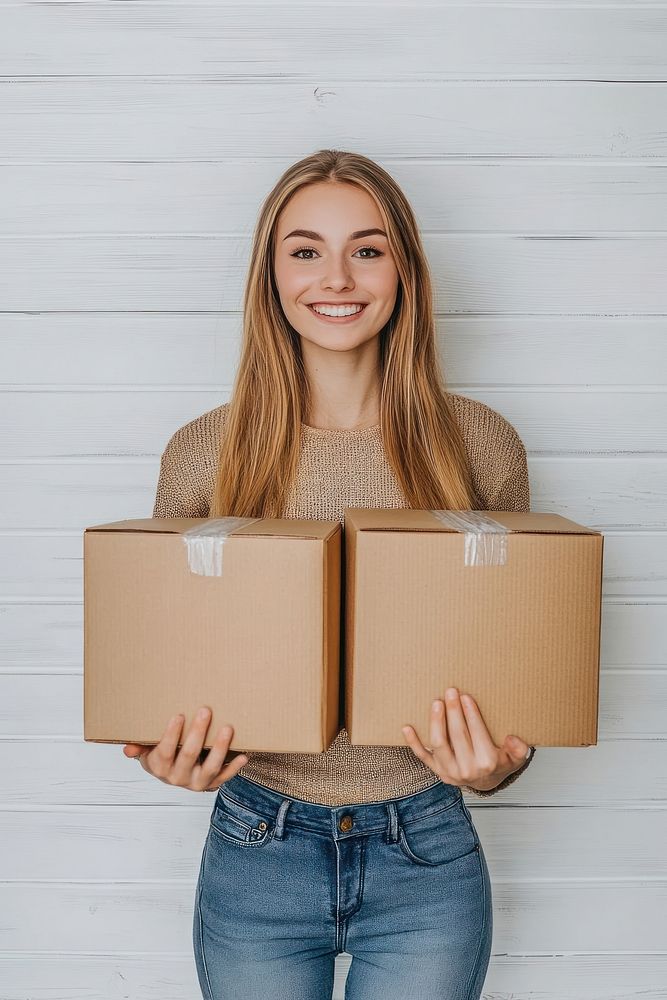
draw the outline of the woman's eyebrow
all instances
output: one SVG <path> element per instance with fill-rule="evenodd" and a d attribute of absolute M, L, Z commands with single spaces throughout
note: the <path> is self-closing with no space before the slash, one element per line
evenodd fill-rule
<path fill-rule="evenodd" d="M 315 241 L 323 241 L 323 237 L 313 231 L 302 229 L 295 229 L 284 237 L 283 241 L 291 237 L 300 237 L 309 239 Z M 362 230 L 354 232 L 349 237 L 350 241 L 363 238 L 374 235 L 379 235 L 386 238 L 386 234 L 382 229 L 372 228 L 373 229 Z"/>

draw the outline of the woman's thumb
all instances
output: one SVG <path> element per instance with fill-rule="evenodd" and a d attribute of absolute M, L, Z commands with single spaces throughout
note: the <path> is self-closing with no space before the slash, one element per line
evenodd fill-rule
<path fill-rule="evenodd" d="M 508 752 L 511 758 L 518 763 L 524 761 L 530 755 L 530 746 L 518 737 L 514 736 L 508 736 L 505 741 Z"/>

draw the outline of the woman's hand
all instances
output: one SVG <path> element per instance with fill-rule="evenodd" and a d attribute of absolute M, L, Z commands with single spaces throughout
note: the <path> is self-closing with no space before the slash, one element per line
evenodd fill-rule
<path fill-rule="evenodd" d="M 159 743 L 153 746 L 130 744 L 123 746 L 125 755 L 139 760 L 144 770 L 165 783 L 197 791 L 213 791 L 236 774 L 248 762 L 246 754 L 238 754 L 232 761 L 224 765 L 233 732 L 231 725 L 222 727 L 204 762 L 198 763 L 209 724 L 210 709 L 203 707 L 194 719 L 180 750 L 176 756 L 178 744 L 184 721 L 184 715 L 176 716 L 170 720 Z"/>
<path fill-rule="evenodd" d="M 530 752 L 530 746 L 518 737 L 508 735 L 500 748 L 494 744 L 475 700 L 468 693 L 460 695 L 455 687 L 446 690 L 446 720 L 442 700 L 435 701 L 431 711 L 430 734 L 431 750 L 425 748 L 411 726 L 402 727 L 405 739 L 417 757 L 425 763 L 445 783 L 460 786 L 465 785 L 481 791 L 487 791 L 497 786 L 510 774 L 522 766 Z"/>

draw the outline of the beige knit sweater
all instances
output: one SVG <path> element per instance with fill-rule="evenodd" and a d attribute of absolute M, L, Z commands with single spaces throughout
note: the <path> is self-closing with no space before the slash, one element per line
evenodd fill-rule
<path fill-rule="evenodd" d="M 344 727 L 327 750 L 320 754 L 251 752 L 239 773 L 282 794 L 331 806 L 377 801 L 413 794 L 441 780 L 407 746 L 352 746 Z M 404 508 L 409 506 L 386 459 L 379 425 L 358 430 L 329 430 L 302 424 L 301 460 L 292 494 L 283 511 L 283 517 L 343 521 L 344 507 Z M 469 458 L 475 491 L 483 510 L 530 510 L 530 495 L 525 446 L 514 428 L 506 419 L 485 404 L 457 394 L 450 394 Z M 219 438 L 228 409 L 226 402 L 185 424 L 171 436 L 162 454 L 153 517 L 208 517 L 215 480 Z M 491 791 L 481 792 L 464 785 L 464 790 L 484 797 L 493 794 L 514 781 L 532 761 L 532 757 Z"/>

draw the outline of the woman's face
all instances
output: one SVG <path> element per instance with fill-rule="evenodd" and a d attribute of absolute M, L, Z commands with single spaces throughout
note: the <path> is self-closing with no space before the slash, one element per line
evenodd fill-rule
<path fill-rule="evenodd" d="M 393 256 L 390 251 L 381 215 L 373 198 L 362 188 L 352 184 L 324 182 L 301 188 L 284 208 L 277 222 L 274 264 L 276 282 L 282 307 L 288 321 L 301 337 L 325 349 L 343 351 L 355 348 L 377 336 L 389 319 L 394 309 L 399 279 Z M 355 315 L 331 318 L 317 313 L 314 306 L 322 308 L 341 306 L 364 307 Z"/>

